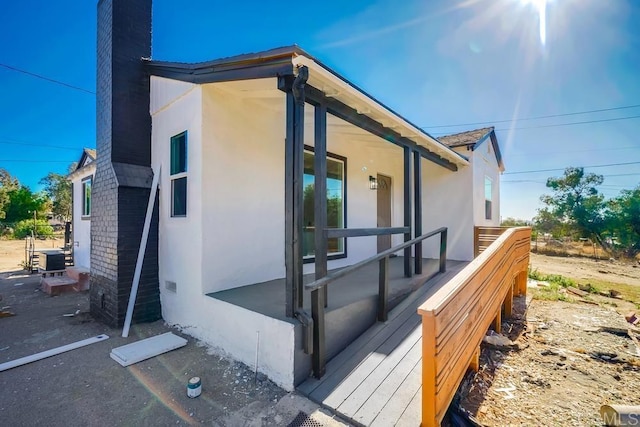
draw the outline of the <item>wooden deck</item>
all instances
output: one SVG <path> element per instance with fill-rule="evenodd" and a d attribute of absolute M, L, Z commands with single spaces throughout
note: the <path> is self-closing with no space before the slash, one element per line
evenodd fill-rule
<path fill-rule="evenodd" d="M 448 261 L 447 272 L 432 279 L 391 311 L 387 322 L 375 324 L 327 364 L 326 374 L 320 380 L 310 378 L 298 387 L 298 391 L 354 423 L 367 426 L 419 426 L 421 421 L 422 340 L 421 317 L 417 312 L 418 308 L 435 289 L 445 284 L 464 268 L 467 263 Z"/>

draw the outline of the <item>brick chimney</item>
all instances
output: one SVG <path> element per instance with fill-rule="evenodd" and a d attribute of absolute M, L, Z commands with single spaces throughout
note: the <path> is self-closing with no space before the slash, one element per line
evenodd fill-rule
<path fill-rule="evenodd" d="M 98 6 L 97 53 L 97 109 L 96 125 L 97 137 L 97 166 L 92 188 L 91 239 L 91 280 L 90 303 L 91 315 L 112 327 L 121 327 L 124 322 L 147 206 L 153 174 L 151 168 L 151 118 L 149 112 L 150 81 L 140 58 L 151 56 L 151 0 L 99 0 Z M 155 321 L 161 317 L 158 277 L 158 215 L 156 202 L 133 318 L 134 322 Z"/>

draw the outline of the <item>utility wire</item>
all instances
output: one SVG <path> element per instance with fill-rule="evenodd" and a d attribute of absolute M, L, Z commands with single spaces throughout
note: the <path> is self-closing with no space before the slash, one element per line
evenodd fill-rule
<path fill-rule="evenodd" d="M 556 171 L 562 171 L 567 168 L 555 168 L 553 169 L 534 170 L 526 171 L 506 172 L 502 174 L 505 175 L 522 174 L 529 173 L 547 172 Z M 640 160 L 636 162 L 616 163 L 612 164 L 594 165 L 586 166 L 582 166 L 582 168 L 595 168 L 615 166 L 622 166 L 627 165 L 640 164 Z"/>
<path fill-rule="evenodd" d="M 33 163 L 69 163 L 69 164 L 75 161 L 76 160 L 45 160 L 23 159 L 0 159 L 0 162 L 12 162 Z"/>
<path fill-rule="evenodd" d="M 447 127 L 467 126 L 476 125 L 498 123 L 505 123 L 519 121 L 524 121 L 569 116 L 586 114 L 600 112 L 620 110 L 640 107 L 640 104 L 636 105 L 624 106 L 603 109 L 599 109 L 576 112 L 531 117 L 499 120 L 468 123 L 456 124 L 429 126 L 422 127 L 422 129 L 431 129 Z"/>
<path fill-rule="evenodd" d="M 43 144 L 23 142 L 22 141 L 0 140 L 0 144 L 16 145 L 27 146 L 47 148 L 59 149 L 77 151 L 81 150 L 81 148 L 76 147 L 62 146 Z"/>
<path fill-rule="evenodd" d="M 585 121 L 554 124 L 525 127 L 506 128 L 498 129 L 493 129 L 496 131 L 504 131 L 519 130 L 534 129 L 547 128 L 568 126 L 595 123 L 616 121 L 634 119 L 640 118 L 640 115 L 631 116 L 606 119 L 600 119 Z M 433 135 L 437 136 L 435 137 L 448 135 L 450 133 L 437 133 Z"/>
<path fill-rule="evenodd" d="M 96 93 L 92 91 L 76 86 L 57 80 L 38 74 L 14 67 L 6 64 L 0 63 L 0 66 L 8 69 L 34 77 L 47 81 L 67 87 L 73 89 L 87 93 L 95 95 Z"/>

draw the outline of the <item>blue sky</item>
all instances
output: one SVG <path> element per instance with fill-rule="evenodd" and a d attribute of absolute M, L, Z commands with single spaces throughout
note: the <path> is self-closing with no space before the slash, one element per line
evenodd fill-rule
<path fill-rule="evenodd" d="M 586 169 L 606 176 L 602 191 L 609 197 L 640 184 L 640 27 L 640 4 L 633 0 L 549 0 L 546 4 L 546 34 L 542 43 L 540 21 L 542 0 L 395 1 L 243 2 L 155 0 L 153 8 L 153 59 L 177 61 L 201 61 L 295 43 L 404 116 L 436 136 L 495 124 L 507 169 L 502 178 L 502 216 L 533 217 L 547 177 L 561 175 L 563 167 L 613 165 Z M 70 162 L 78 159 L 83 146 L 95 147 L 95 83 L 96 1 L 64 0 L 54 2 L 25 0 L 3 3 L 3 24 L 0 28 L 0 165 L 36 191 L 39 179 L 51 171 L 64 172 Z M 6 67 L 13 67 L 66 83 L 62 86 Z M 562 115 L 543 119 L 508 121 L 512 119 Z M 614 110 L 572 115 L 563 114 L 606 109 Z"/>

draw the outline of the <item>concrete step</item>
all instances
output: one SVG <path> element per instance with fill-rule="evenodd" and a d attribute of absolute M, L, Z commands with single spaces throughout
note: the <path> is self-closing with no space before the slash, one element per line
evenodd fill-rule
<path fill-rule="evenodd" d="M 67 276 L 56 276 L 54 277 L 47 277 L 41 279 L 41 290 L 46 293 L 52 296 L 58 295 L 67 292 L 77 291 L 75 286 L 79 285 L 77 281 Z"/>
<path fill-rule="evenodd" d="M 83 291 L 88 290 L 90 286 L 89 283 L 90 273 L 89 269 L 83 267 L 77 266 L 71 267 L 66 267 L 66 273 L 68 277 L 77 281 L 76 290 L 79 291 Z"/>

